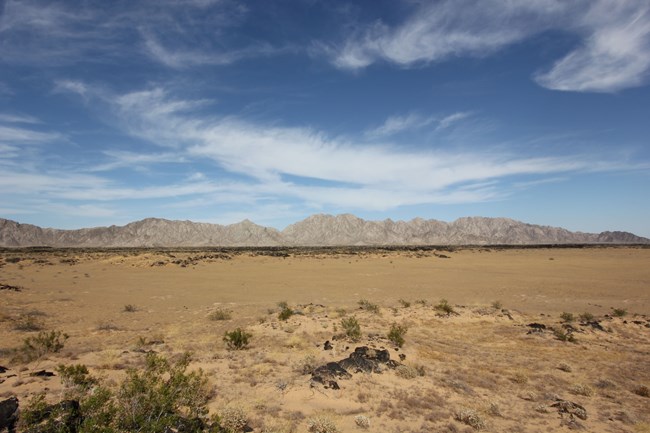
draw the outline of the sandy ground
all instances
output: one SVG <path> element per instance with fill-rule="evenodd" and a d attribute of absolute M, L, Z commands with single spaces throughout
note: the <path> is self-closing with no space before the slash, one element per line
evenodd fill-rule
<path fill-rule="evenodd" d="M 45 388 L 53 401 L 63 390 L 58 378 L 31 378 L 28 373 L 38 368 L 52 369 L 59 363 L 85 363 L 96 376 L 119 381 L 126 368 L 142 365 L 142 341 L 155 342 L 146 346 L 168 356 L 189 350 L 194 354 L 192 368 L 204 368 L 216 390 L 210 409 L 215 412 L 226 406 L 243 408 L 254 431 L 307 431 L 307 420 L 318 415 L 328 416 L 342 431 L 361 431 L 354 418 L 361 414 L 370 420 L 370 431 L 473 431 L 455 415 L 465 408 L 475 410 L 490 432 L 544 432 L 583 427 L 590 432 L 650 432 L 650 398 L 638 394 L 650 380 L 650 249 L 614 247 L 557 249 L 460 249 L 452 251 L 366 251 L 332 254 L 291 254 L 286 258 L 250 252 L 126 251 L 5 251 L 0 254 L 0 284 L 20 287 L 22 291 L 0 290 L 0 364 L 10 369 L 0 376 L 0 398 L 16 395 L 22 399 Z M 309 374 L 301 373 L 305 363 L 322 364 L 344 358 L 361 345 L 390 349 L 393 360 L 405 354 L 400 372 L 360 373 L 339 381 L 340 391 L 311 386 Z M 28 319 L 44 329 L 64 330 L 70 337 L 61 353 L 28 365 L 12 362 L 13 350 L 35 332 L 16 329 Z M 529 334 L 531 321 L 562 330 L 561 312 L 592 313 L 605 330 L 572 322 L 576 343 L 559 341 L 550 329 Z M 241 326 L 253 334 L 249 349 L 229 352 L 221 341 L 224 332 Z M 360 342 L 332 338 L 341 333 L 340 318 L 356 316 L 364 333 Z M 551 406 L 559 398 L 585 406 L 587 419 L 573 419 Z M 398 350 L 385 336 L 392 322 L 408 326 L 404 347 Z M 279 301 L 287 301 L 298 313 L 285 322 L 277 318 Z M 446 298 L 458 314 L 444 315 L 434 305 Z M 209 320 L 209 314 L 223 308 L 233 316 L 227 320 Z M 379 307 L 379 313 L 360 309 L 358 301 L 363 298 Z M 624 317 L 612 317 L 613 307 L 627 312 Z M 333 350 L 322 350 L 325 340 L 333 341 Z M 416 378 L 405 377 L 406 370 L 420 372 Z M 136 307 L 134 312 L 125 311 L 126 304 Z"/>

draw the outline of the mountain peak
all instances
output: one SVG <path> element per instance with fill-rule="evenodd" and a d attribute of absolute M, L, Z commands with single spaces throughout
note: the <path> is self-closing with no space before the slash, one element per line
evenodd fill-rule
<path fill-rule="evenodd" d="M 439 245 L 506 244 L 517 245 L 536 244 L 649 244 L 650 240 L 627 232 L 609 231 L 596 234 L 573 232 L 560 228 L 528 224 L 507 218 L 467 217 L 459 218 L 450 223 L 434 220 L 415 218 L 407 222 L 388 219 L 381 221 L 367 221 L 348 213 L 336 215 L 322 214 L 312 215 L 287 227 L 282 231 L 258 225 L 248 219 L 226 226 L 215 224 L 148 218 L 121 226 L 102 227 L 74 230 L 61 230 L 39 227 L 0 218 L 0 247 L 50 246 L 55 247 L 124 247 L 239 246 L 334 246 L 357 245 Z"/>

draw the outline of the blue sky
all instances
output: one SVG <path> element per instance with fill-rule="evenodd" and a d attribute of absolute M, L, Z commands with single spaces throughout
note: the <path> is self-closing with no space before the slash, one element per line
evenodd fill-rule
<path fill-rule="evenodd" d="M 0 0 L 0 217 L 49 227 L 74 228 L 126 223 L 150 216 L 229 224 L 246 218 L 280 229 L 313 213 L 352 213 L 367 219 L 435 218 L 448 221 L 464 216 L 504 216 L 528 222 L 591 232 L 619 229 L 650 237 L 650 4 L 645 0 L 474 0 L 333 2 L 322 0 L 245 1 L 217 0 L 72 1 Z"/>

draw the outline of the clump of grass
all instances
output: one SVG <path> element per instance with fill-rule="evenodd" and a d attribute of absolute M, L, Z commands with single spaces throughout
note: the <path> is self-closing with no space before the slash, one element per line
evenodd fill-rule
<path fill-rule="evenodd" d="M 14 330 L 31 332 L 36 331 L 40 331 L 44 329 L 44 325 L 42 321 L 38 319 L 35 315 L 31 314 L 27 314 L 25 315 L 21 315 L 15 322 L 13 326 Z"/>
<path fill-rule="evenodd" d="M 363 415 L 359 415 L 355 416 L 355 424 L 359 427 L 363 429 L 368 429 L 370 426 L 370 421 L 368 417 Z"/>
<path fill-rule="evenodd" d="M 219 417 L 220 421 L 219 424 L 227 433 L 231 433 L 244 432 L 247 425 L 247 417 L 245 413 L 241 408 L 233 407 L 226 407 L 220 412 Z"/>
<path fill-rule="evenodd" d="M 564 312 L 560 314 L 560 317 L 564 322 L 569 323 L 573 322 L 575 319 L 574 315 L 572 313 L 566 312 Z"/>
<path fill-rule="evenodd" d="M 426 375 L 426 372 L 424 367 L 420 365 L 413 366 L 409 365 L 400 365 L 395 368 L 395 374 L 399 377 L 406 379 L 413 379 L 418 377 L 422 377 Z"/>
<path fill-rule="evenodd" d="M 399 299 L 398 301 L 400 305 L 404 308 L 409 308 L 411 305 L 412 304 L 408 301 L 403 299 Z"/>
<path fill-rule="evenodd" d="M 344 332 L 347 337 L 354 341 L 358 341 L 361 337 L 361 328 L 359 323 L 355 316 L 347 317 L 342 318 L 340 323 L 342 328 Z"/>
<path fill-rule="evenodd" d="M 123 312 L 128 312 L 130 313 L 135 312 L 139 309 L 134 305 L 132 304 L 126 304 L 123 309 Z"/>
<path fill-rule="evenodd" d="M 493 309 L 500 310 L 503 308 L 503 305 L 501 301 L 499 300 L 494 300 L 491 305 Z"/>
<path fill-rule="evenodd" d="M 614 308 L 612 312 L 613 316 L 616 317 L 623 317 L 627 315 L 627 311 L 626 309 L 618 308 Z"/>
<path fill-rule="evenodd" d="M 554 329 L 553 332 L 554 335 L 558 340 L 566 342 L 576 343 L 577 341 L 574 336 L 573 333 L 566 331 L 562 329 Z"/>
<path fill-rule="evenodd" d="M 402 347 L 405 342 L 404 336 L 408 330 L 407 326 L 403 325 L 398 325 L 397 323 L 393 323 L 387 335 L 388 339 L 392 342 L 398 347 Z"/>
<path fill-rule="evenodd" d="M 641 385 L 634 388 L 633 392 L 638 395 L 644 397 L 650 397 L 650 388 L 645 385 Z"/>
<path fill-rule="evenodd" d="M 457 314 L 457 313 L 453 307 L 453 306 L 449 304 L 448 300 L 447 300 L 443 298 L 439 302 L 434 308 L 438 311 L 447 315 L 448 316 L 453 314 Z"/>
<path fill-rule="evenodd" d="M 582 322 L 589 322 L 595 319 L 593 314 L 588 312 L 585 312 L 581 314 L 580 315 L 579 317 Z"/>
<path fill-rule="evenodd" d="M 517 372 L 511 377 L 511 381 L 518 384 L 526 384 L 528 381 L 528 377 L 525 373 L 521 372 Z"/>
<path fill-rule="evenodd" d="M 208 319 L 212 321 L 222 321 L 229 320 L 233 317 L 232 316 L 231 312 L 221 308 L 214 311 L 209 314 Z"/>
<path fill-rule="evenodd" d="M 224 335 L 223 340 L 226 344 L 229 350 L 242 350 L 247 348 L 249 344 L 250 339 L 252 335 L 241 328 L 237 328 L 232 331 L 226 331 Z"/>
<path fill-rule="evenodd" d="M 587 385 L 581 384 L 575 384 L 568 390 L 572 393 L 576 395 L 586 396 L 588 397 L 593 395 L 593 389 Z"/>
<path fill-rule="evenodd" d="M 311 433 L 338 433 L 339 430 L 333 421 L 329 417 L 320 415 L 307 420 L 308 431 Z"/>
<path fill-rule="evenodd" d="M 416 304 L 423 306 L 423 307 L 428 305 L 428 301 L 425 299 L 420 299 L 415 301 Z"/>
<path fill-rule="evenodd" d="M 362 299 L 358 301 L 358 305 L 359 305 L 361 309 L 374 313 L 379 313 L 379 306 L 376 304 L 372 303 L 366 299 Z"/>
<path fill-rule="evenodd" d="M 454 417 L 456 420 L 468 425 L 476 430 L 480 430 L 485 429 L 486 425 L 484 421 L 480 416 L 476 410 L 468 408 L 462 408 L 454 413 Z"/>
<path fill-rule="evenodd" d="M 557 365 L 557 369 L 558 369 L 565 372 L 572 372 L 572 366 L 566 363 L 562 362 Z"/>
<path fill-rule="evenodd" d="M 302 374 L 311 374 L 318 366 L 316 357 L 312 354 L 308 354 L 301 359 L 295 366 L 295 370 Z"/>
<path fill-rule="evenodd" d="M 90 375 L 87 367 L 83 364 L 79 364 L 67 366 L 61 363 L 56 369 L 56 371 L 59 375 L 62 383 L 65 387 L 71 388 L 76 387 L 85 390 L 98 383 L 98 380 Z"/>

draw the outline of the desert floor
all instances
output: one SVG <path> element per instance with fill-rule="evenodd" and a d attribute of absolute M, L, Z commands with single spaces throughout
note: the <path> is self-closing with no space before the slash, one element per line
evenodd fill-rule
<path fill-rule="evenodd" d="M 215 389 L 210 408 L 214 414 L 232 407 L 243 409 L 254 432 L 307 432 L 309 419 L 326 416 L 342 431 L 362 431 L 360 415 L 370 421 L 368 431 L 385 432 L 475 431 L 469 424 L 494 432 L 548 432 L 582 428 L 594 432 L 650 432 L 650 248 L 623 247 L 511 249 L 463 248 L 448 250 L 399 251 L 369 249 L 271 252 L 239 250 L 0 250 L 0 364 L 9 369 L 0 375 L 0 400 L 15 395 L 23 401 L 43 389 L 54 402 L 64 391 L 58 377 L 31 377 L 30 372 L 42 369 L 52 371 L 59 364 L 83 364 L 108 383 L 117 383 L 128 368 L 141 366 L 147 349 L 170 356 L 190 350 L 194 368 L 203 368 Z M 401 366 L 371 373 L 361 372 L 337 381 L 340 389 L 325 388 L 310 381 L 310 368 L 346 358 L 359 345 L 388 350 Z M 13 356 L 25 338 L 38 334 L 39 330 L 61 330 L 70 336 L 62 351 L 26 365 Z M 228 351 L 222 339 L 223 333 L 241 326 L 253 335 L 247 350 Z M 341 334 L 341 319 L 354 316 L 364 335 L 355 342 Z M 386 336 L 393 322 L 408 327 L 404 346 L 398 349 Z M 586 419 L 562 412 L 554 405 L 561 399 L 579 404 L 586 410 Z M 278 319 L 278 302 L 286 301 L 295 314 L 285 321 Z M 455 311 L 449 315 L 436 306 L 445 298 Z M 220 321 L 209 315 L 225 310 L 231 317 Z M 378 306 L 378 312 L 358 304 L 362 299 Z M 546 329 L 534 332 L 529 323 L 545 324 Z M 561 320 L 560 313 L 573 313 L 575 321 Z M 571 334 L 576 342 L 561 341 L 557 336 Z M 469 422 L 462 414 L 474 414 L 480 422 Z M 580 320 L 583 313 L 591 313 L 595 319 Z M 329 339 L 332 350 L 322 347 Z"/>

